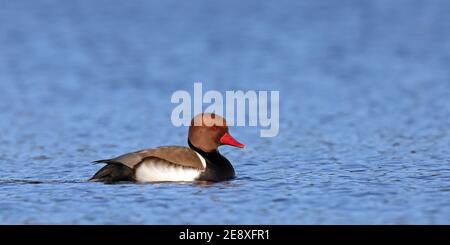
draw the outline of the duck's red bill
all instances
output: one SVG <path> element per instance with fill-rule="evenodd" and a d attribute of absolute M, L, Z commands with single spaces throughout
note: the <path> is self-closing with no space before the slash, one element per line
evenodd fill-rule
<path fill-rule="evenodd" d="M 244 148 L 245 146 L 245 145 L 239 142 L 235 139 L 228 133 L 226 133 L 220 138 L 220 142 L 225 145 L 236 146 L 234 147 Z"/>

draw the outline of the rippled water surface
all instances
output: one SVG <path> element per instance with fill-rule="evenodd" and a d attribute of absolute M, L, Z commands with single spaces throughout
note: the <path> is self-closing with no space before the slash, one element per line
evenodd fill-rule
<path fill-rule="evenodd" d="M 0 224 L 233 224 L 449 224 L 450 218 L 450 1 L 442 1 L 129 1 L 1 1 L 0 12 Z M 280 90 L 280 134 L 274 138 L 259 138 L 259 128 L 249 127 L 231 128 L 233 135 L 248 146 L 245 150 L 224 147 L 220 150 L 232 161 L 237 173 L 236 180 L 208 185 L 191 183 L 123 184 L 108 185 L 86 181 L 100 166 L 89 163 L 93 160 L 111 157 L 127 152 L 160 145 L 186 145 L 187 128 L 175 128 L 170 122 L 170 114 L 175 105 L 170 103 L 170 94 L 179 89 L 191 91 L 195 81 L 202 81 L 204 90 Z"/>

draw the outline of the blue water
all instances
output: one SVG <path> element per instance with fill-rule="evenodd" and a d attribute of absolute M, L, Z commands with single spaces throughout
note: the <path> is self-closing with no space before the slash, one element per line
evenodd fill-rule
<path fill-rule="evenodd" d="M 0 224 L 433 224 L 450 224 L 450 1 L 360 1 L 105 1 L 14 1 L 0 0 Z M 231 127 L 231 133 L 248 147 L 244 150 L 224 146 L 221 150 L 232 162 L 238 174 L 235 180 L 210 185 L 169 183 L 108 185 L 85 181 L 101 167 L 89 162 L 140 149 L 162 145 L 186 145 L 187 129 L 170 124 L 170 114 L 175 105 L 170 103 L 172 93 L 180 89 L 191 91 L 196 81 L 203 82 L 204 90 L 280 90 L 280 134 L 274 138 L 260 138 L 258 127 Z"/>

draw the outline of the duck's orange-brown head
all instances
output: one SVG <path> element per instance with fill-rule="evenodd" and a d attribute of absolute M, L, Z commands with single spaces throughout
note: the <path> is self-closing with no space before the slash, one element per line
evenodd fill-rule
<path fill-rule="evenodd" d="M 241 148 L 244 148 L 245 146 L 233 138 L 229 133 L 227 125 L 226 120 L 222 117 L 213 113 L 201 113 L 193 118 L 189 130 L 189 141 L 196 147 L 206 152 L 212 152 L 217 150 L 220 145 L 229 145 Z"/>

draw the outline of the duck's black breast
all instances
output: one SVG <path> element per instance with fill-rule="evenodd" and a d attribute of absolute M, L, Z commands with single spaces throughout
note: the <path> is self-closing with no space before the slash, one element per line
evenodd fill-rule
<path fill-rule="evenodd" d="M 206 156 L 207 157 L 203 156 L 205 158 L 206 162 L 206 166 L 205 170 L 198 178 L 198 180 L 217 181 L 219 181 L 231 179 L 235 177 L 235 173 L 234 169 L 228 159 L 227 159 L 222 155 L 219 153 L 215 153 L 217 154 Z"/>
<path fill-rule="evenodd" d="M 235 173 L 234 169 L 229 160 L 222 155 L 218 151 L 212 152 L 205 152 L 199 149 L 194 146 L 188 141 L 190 148 L 197 152 L 204 158 L 206 162 L 206 166 L 205 171 L 204 170 L 196 180 L 213 181 L 219 181 L 231 179 L 235 177 Z"/>

